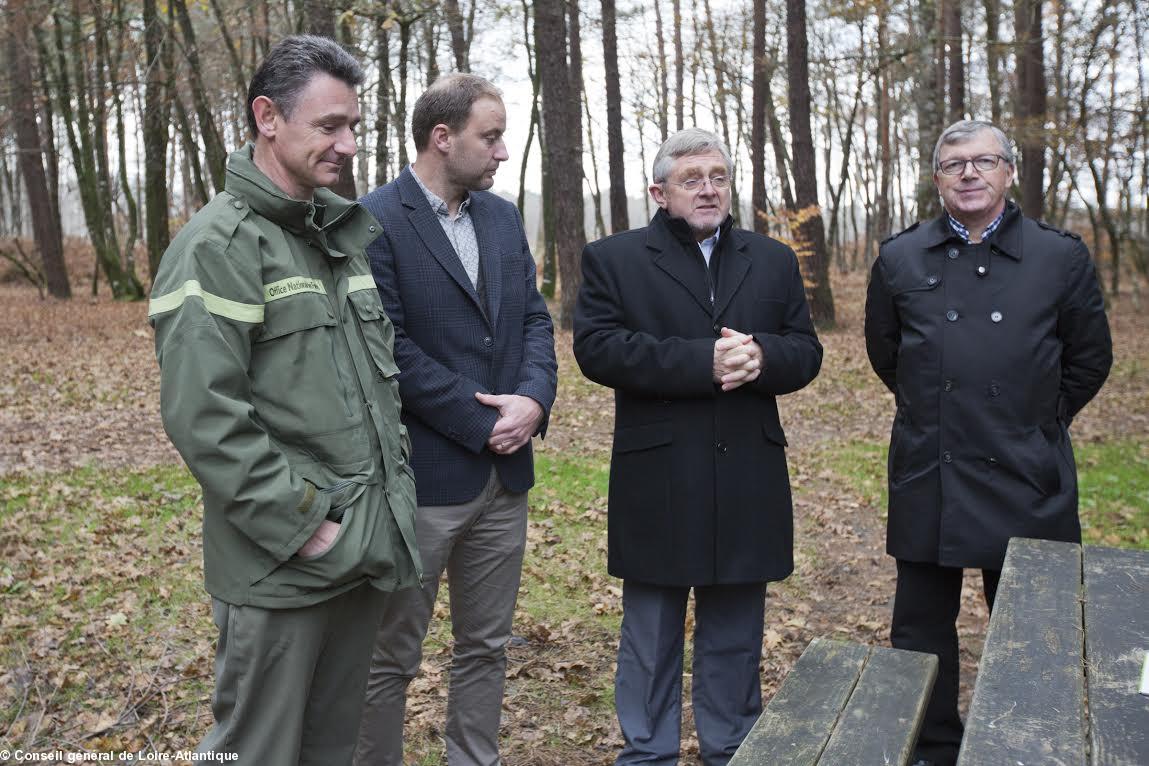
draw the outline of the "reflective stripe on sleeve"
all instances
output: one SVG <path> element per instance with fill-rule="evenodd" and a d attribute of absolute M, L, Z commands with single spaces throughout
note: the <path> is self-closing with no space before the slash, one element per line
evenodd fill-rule
<path fill-rule="evenodd" d="M 308 292 L 326 295 L 326 290 L 321 280 L 300 276 L 283 279 L 264 285 L 264 301 L 268 302 L 293 295 Z"/>
<path fill-rule="evenodd" d="M 199 297 L 208 311 L 213 314 L 237 321 L 253 323 L 262 322 L 264 317 L 264 305 L 243 303 L 218 296 L 204 290 L 197 280 L 188 280 L 178 289 L 150 300 L 148 313 L 149 317 L 177 309 L 182 305 L 187 297 Z"/>
<path fill-rule="evenodd" d="M 347 291 L 348 293 L 365 290 L 372 290 L 376 289 L 376 284 L 372 275 L 356 275 L 348 277 L 348 286 Z"/>

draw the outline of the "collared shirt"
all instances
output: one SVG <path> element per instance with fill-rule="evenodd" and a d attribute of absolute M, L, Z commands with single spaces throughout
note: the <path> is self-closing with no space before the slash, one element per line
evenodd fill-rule
<path fill-rule="evenodd" d="M 964 240 L 968 244 L 971 242 L 969 229 L 958 221 L 947 211 L 947 217 L 950 225 L 954 232 Z M 999 226 L 1003 220 L 1005 213 L 1004 207 L 1002 212 L 987 226 L 982 234 L 981 239 L 983 241 L 989 237 Z"/>
<path fill-rule="evenodd" d="M 469 196 L 462 201 L 454 218 L 451 218 L 447 203 L 426 187 L 414 170 L 409 164 L 408 169 L 425 196 L 431 208 L 435 212 L 440 224 L 472 283 L 477 289 L 479 272 L 479 249 L 472 219 L 469 213 L 470 200 Z"/>
<path fill-rule="evenodd" d="M 717 246 L 720 234 L 720 229 L 716 229 L 715 234 L 697 243 L 708 269 L 712 276 L 709 281 L 710 297 L 712 303 L 714 300 L 714 270 L 711 266 L 711 257 L 714 250 Z"/>

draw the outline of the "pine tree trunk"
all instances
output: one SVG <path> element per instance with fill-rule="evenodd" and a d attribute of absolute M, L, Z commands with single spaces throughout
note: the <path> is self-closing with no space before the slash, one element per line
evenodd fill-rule
<path fill-rule="evenodd" d="M 625 162 L 622 126 L 621 88 L 618 64 L 615 0 L 601 0 L 606 100 L 610 209 L 611 231 L 618 232 L 629 229 L 628 203 L 625 185 Z M 681 86 L 678 93 L 677 108 L 681 109 Z"/>

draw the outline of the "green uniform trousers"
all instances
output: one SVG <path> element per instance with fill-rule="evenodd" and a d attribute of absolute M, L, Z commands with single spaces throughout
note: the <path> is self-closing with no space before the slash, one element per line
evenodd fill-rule
<path fill-rule="evenodd" d="M 374 639 L 388 595 L 366 583 L 333 598 L 307 607 L 283 609 L 237 606 L 213 599 L 213 618 L 219 632 L 215 663 L 216 689 L 211 703 L 216 723 L 196 752 L 238 754 L 237 766 L 352 766 Z"/>

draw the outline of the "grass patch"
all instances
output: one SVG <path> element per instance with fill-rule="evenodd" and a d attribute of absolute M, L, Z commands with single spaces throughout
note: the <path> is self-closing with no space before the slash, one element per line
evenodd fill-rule
<path fill-rule="evenodd" d="M 1111 546 L 1149 549 L 1149 444 L 1127 440 L 1076 445 L 1075 452 L 1079 476 L 1080 510 L 1085 542 Z"/>
<path fill-rule="evenodd" d="M 1074 446 L 1079 482 L 1079 507 L 1085 543 L 1149 549 L 1149 444 L 1127 440 L 1097 443 L 1080 443 Z M 838 480 L 859 496 L 860 501 L 884 512 L 887 504 L 886 465 L 887 445 L 861 441 L 830 445 L 818 456 Z"/>

